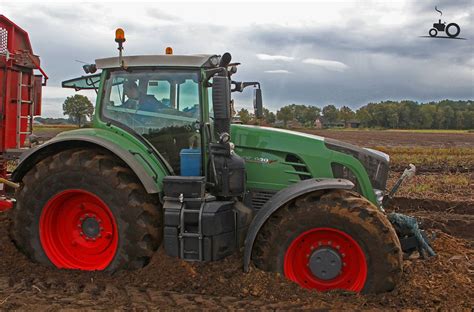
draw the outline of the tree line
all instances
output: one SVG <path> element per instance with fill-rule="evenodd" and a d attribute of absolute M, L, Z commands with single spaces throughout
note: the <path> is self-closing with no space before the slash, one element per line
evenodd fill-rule
<path fill-rule="evenodd" d="M 289 122 L 297 121 L 302 127 L 313 127 L 315 121 L 318 117 L 327 125 L 352 121 L 360 122 L 360 127 L 373 128 L 402 129 L 474 129 L 474 100 L 462 101 L 444 100 L 437 102 L 420 103 L 413 101 L 405 100 L 403 101 L 384 101 L 376 103 L 368 103 L 355 111 L 347 106 L 337 107 L 333 105 L 329 105 L 322 107 L 292 104 L 280 108 L 276 114 L 264 108 L 264 123 L 270 125 L 277 123 L 287 126 Z M 241 109 L 237 114 L 243 124 L 251 123 L 256 124 L 263 122 L 255 120 L 254 115 L 246 109 Z"/>

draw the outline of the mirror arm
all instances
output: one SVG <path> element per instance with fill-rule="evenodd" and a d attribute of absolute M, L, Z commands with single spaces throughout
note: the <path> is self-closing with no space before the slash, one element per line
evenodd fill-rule
<path fill-rule="evenodd" d="M 203 80 L 203 82 L 206 86 L 210 87 L 211 85 L 209 82 L 210 79 L 217 74 L 222 75 L 223 71 L 225 76 L 226 74 L 227 76 L 227 69 L 224 67 L 217 67 L 219 68 L 208 69 L 210 70 L 205 70 L 205 76 Z"/>
<path fill-rule="evenodd" d="M 235 92 L 243 92 L 243 90 L 247 87 L 251 86 L 258 87 L 259 90 L 260 88 L 260 83 L 258 82 L 243 82 L 231 81 L 231 85 L 232 84 L 236 86 L 230 91 Z"/>

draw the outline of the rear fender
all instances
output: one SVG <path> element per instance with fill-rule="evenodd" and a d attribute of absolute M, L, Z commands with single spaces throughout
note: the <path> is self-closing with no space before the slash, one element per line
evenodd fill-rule
<path fill-rule="evenodd" d="M 350 190 L 355 186 L 350 180 L 340 179 L 326 178 L 328 179 L 312 179 L 304 180 L 279 191 L 269 200 L 260 209 L 250 225 L 245 241 L 244 252 L 244 271 L 248 273 L 253 246 L 258 233 L 268 218 L 286 203 L 304 194 L 318 190 L 337 189 L 345 189 Z"/>
<path fill-rule="evenodd" d="M 111 141 L 97 136 L 77 135 L 72 136 L 59 136 L 37 147 L 31 149 L 23 154 L 20 159 L 20 163 L 12 174 L 11 179 L 15 182 L 20 182 L 27 172 L 35 166 L 40 161 L 63 150 L 80 147 L 87 148 L 101 148 L 106 150 L 113 154 L 123 161 L 136 175 L 148 193 L 152 194 L 160 192 L 160 187 L 162 179 L 166 174 L 162 168 L 155 168 L 138 150 L 126 149 Z"/>

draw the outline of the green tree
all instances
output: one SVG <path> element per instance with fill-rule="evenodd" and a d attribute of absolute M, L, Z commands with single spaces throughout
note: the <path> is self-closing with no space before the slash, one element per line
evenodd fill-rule
<path fill-rule="evenodd" d="M 276 117 L 275 113 L 274 113 L 270 111 L 266 108 L 263 108 L 263 113 L 264 119 L 267 124 L 272 124 L 276 121 Z"/>
<path fill-rule="evenodd" d="M 250 122 L 251 118 L 251 116 L 248 110 L 244 108 L 242 108 L 238 113 L 237 115 L 240 117 L 240 121 L 244 124 L 248 124 Z"/>
<path fill-rule="evenodd" d="M 317 117 L 319 117 L 321 112 L 320 108 L 319 108 L 315 106 L 308 106 L 306 109 L 305 118 L 306 116 L 304 124 L 311 127 L 314 125 L 314 121 L 315 121 Z"/>
<path fill-rule="evenodd" d="M 68 116 L 76 123 L 80 126 L 85 122 L 87 117 L 92 118 L 94 110 L 94 106 L 86 96 L 76 94 L 73 96 L 67 97 L 63 104 L 63 114 Z"/>
<path fill-rule="evenodd" d="M 431 104 L 424 104 L 426 105 L 421 105 L 420 110 L 420 123 L 419 127 L 423 129 L 430 129 L 434 127 L 434 123 L 436 112 L 436 106 Z"/>
<path fill-rule="evenodd" d="M 294 111 L 291 106 L 284 106 L 277 111 L 277 116 L 276 114 L 277 119 L 283 121 L 285 128 L 287 125 L 288 121 L 293 120 L 294 118 Z"/>
<path fill-rule="evenodd" d="M 339 111 L 338 117 L 345 122 L 355 118 L 355 114 L 353 110 L 352 112 L 352 109 L 346 106 L 342 106 Z"/>
<path fill-rule="evenodd" d="M 337 108 L 333 105 L 328 105 L 324 107 L 323 106 L 322 113 L 323 115 L 328 122 L 336 122 L 338 118 L 338 114 L 339 112 Z"/>

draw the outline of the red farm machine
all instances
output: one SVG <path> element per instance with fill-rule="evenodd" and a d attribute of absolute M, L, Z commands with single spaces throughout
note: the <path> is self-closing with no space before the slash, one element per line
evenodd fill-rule
<path fill-rule="evenodd" d="M 34 116 L 41 115 L 41 102 L 42 86 L 46 84 L 48 77 L 40 66 L 40 59 L 33 52 L 27 32 L 1 14 L 0 17 L 0 133 L 0 211 L 11 209 L 12 203 L 5 191 L 5 185 L 14 186 L 16 185 L 8 180 L 8 163 L 17 159 L 23 151 L 29 147 L 29 137 L 32 133 Z M 37 75 L 35 70 L 40 71 Z"/>

